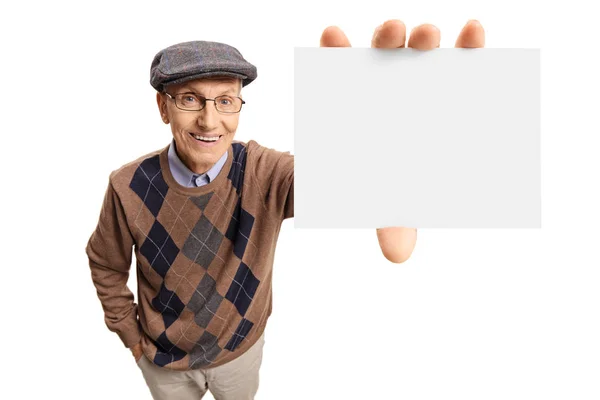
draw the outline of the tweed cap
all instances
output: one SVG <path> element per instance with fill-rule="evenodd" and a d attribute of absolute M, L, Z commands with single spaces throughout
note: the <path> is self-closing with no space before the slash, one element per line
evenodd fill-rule
<path fill-rule="evenodd" d="M 242 79 L 242 85 L 245 86 L 252 82 L 257 76 L 257 71 L 255 66 L 245 60 L 237 49 L 229 45 L 217 42 L 201 41 L 191 41 L 173 45 L 164 49 L 157 53 L 151 65 L 150 78 L 150 83 L 157 91 L 162 92 L 165 85 L 180 83 L 195 79 L 213 76 L 229 76 Z"/>

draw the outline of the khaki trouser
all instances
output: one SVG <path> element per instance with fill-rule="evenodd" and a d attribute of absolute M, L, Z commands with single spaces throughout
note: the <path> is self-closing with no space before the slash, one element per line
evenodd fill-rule
<path fill-rule="evenodd" d="M 259 370 L 261 365 L 264 343 L 264 332 L 257 342 L 245 353 L 239 357 L 223 365 L 214 368 L 185 371 L 175 371 L 157 366 L 144 355 L 137 361 L 154 400 L 192 400 L 201 399 L 209 389 L 215 400 L 253 400 L 257 392 L 259 383 Z"/>

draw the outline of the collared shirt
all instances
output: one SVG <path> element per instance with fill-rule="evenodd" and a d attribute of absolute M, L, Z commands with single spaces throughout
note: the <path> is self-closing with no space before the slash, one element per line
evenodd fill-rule
<path fill-rule="evenodd" d="M 175 141 L 173 140 L 170 145 L 168 152 L 168 159 L 171 172 L 176 181 L 181 185 L 187 187 L 200 187 L 213 181 L 218 175 L 226 161 L 228 156 L 227 150 L 220 159 L 204 174 L 197 174 L 191 171 L 181 160 L 177 154 Z"/>

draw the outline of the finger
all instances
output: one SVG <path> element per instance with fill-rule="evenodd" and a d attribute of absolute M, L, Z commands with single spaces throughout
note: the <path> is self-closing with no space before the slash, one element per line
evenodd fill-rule
<path fill-rule="evenodd" d="M 408 43 L 408 47 L 420 50 L 428 50 L 436 48 L 440 46 L 440 41 L 441 35 L 439 29 L 433 25 L 429 24 L 423 24 L 414 28 L 411 32 L 410 37 Z"/>
<path fill-rule="evenodd" d="M 320 47 L 352 47 L 348 39 L 344 33 L 339 27 L 335 26 L 328 26 L 323 32 L 320 39 Z"/>
<path fill-rule="evenodd" d="M 485 33 L 482 25 L 476 20 L 469 20 L 463 28 L 460 33 L 455 44 L 455 47 L 460 48 L 480 48 L 484 47 L 485 41 Z"/>
<path fill-rule="evenodd" d="M 390 261 L 396 263 L 401 263 L 407 260 L 410 256 L 415 246 L 417 233 L 416 228 L 396 227 L 386 227 L 384 228 L 379 228 L 376 230 L 379 243 L 381 250 L 386 258 Z"/>
<path fill-rule="evenodd" d="M 378 27 L 375 30 L 371 43 L 371 47 L 378 48 L 398 48 L 405 47 L 406 35 L 406 28 L 404 23 L 399 20 L 388 20 Z"/>

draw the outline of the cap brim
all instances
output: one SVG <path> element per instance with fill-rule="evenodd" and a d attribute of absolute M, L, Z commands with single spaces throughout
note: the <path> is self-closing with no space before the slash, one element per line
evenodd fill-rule
<path fill-rule="evenodd" d="M 183 77 L 167 82 L 163 82 L 163 88 L 169 85 L 184 83 L 192 80 L 206 78 L 223 76 L 224 77 L 231 77 L 240 79 L 244 82 L 247 78 L 247 76 L 240 74 L 231 72 L 219 71 L 213 71 L 211 72 L 206 72 L 198 74 Z"/>

